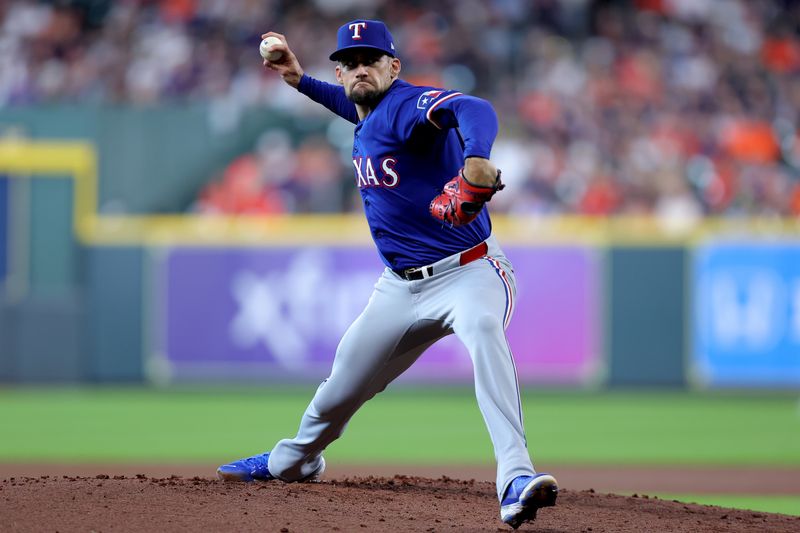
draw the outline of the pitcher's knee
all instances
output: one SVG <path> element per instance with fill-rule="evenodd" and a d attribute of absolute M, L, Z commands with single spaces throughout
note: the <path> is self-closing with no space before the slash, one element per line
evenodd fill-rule
<path fill-rule="evenodd" d="M 500 317 L 486 313 L 475 316 L 473 327 L 476 331 L 485 334 L 491 334 L 503 331 L 503 323 Z"/>

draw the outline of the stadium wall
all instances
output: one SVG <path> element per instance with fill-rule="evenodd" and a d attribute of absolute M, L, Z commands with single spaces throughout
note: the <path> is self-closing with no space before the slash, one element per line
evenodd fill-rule
<path fill-rule="evenodd" d="M 336 339 L 363 304 L 380 266 L 360 216 L 214 217 L 105 214 L 99 210 L 97 148 L 90 142 L 16 140 L 0 144 L 0 173 L 11 176 L 3 210 L 9 220 L 4 238 L 6 263 L 0 319 L 0 378 L 7 382 L 208 381 L 318 380 L 328 369 Z M 521 306 L 509 331 L 524 382 L 585 387 L 610 386 L 725 386 L 798 387 L 800 381 L 800 278 L 796 221 L 754 222 L 745 227 L 712 221 L 677 230 L 652 219 L 509 218 L 497 216 L 494 228 L 517 267 Z M 310 285 L 302 305 L 288 322 L 281 323 L 299 299 L 289 298 L 253 317 L 279 321 L 283 329 L 233 332 L 246 304 L 235 299 L 238 286 L 273 299 L 277 287 L 297 289 Z M 451 339 L 425 359 L 408 380 L 469 381 L 468 361 Z M 286 341 L 291 331 L 303 343 L 281 348 L 269 344 L 276 338 Z M 771 242 L 759 241 L 760 255 L 749 248 L 757 233 L 770 236 Z M 11 197 L 28 199 L 29 209 L 12 208 Z M 734 322 L 708 319 L 721 314 Z"/>

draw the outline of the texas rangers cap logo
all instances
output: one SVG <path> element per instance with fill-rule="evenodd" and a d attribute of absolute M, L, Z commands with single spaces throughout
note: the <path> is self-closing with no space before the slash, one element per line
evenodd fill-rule
<path fill-rule="evenodd" d="M 367 23 L 365 22 L 355 22 L 348 25 L 347 27 L 353 31 L 352 38 L 354 40 L 361 40 L 360 30 L 365 27 L 366 27 Z"/>
<path fill-rule="evenodd" d="M 378 50 L 393 57 L 395 56 L 395 47 L 392 36 L 383 22 L 376 20 L 355 20 L 342 25 L 337 32 L 337 48 L 330 56 L 331 60 L 337 61 L 343 52 L 347 50 L 359 48 L 365 48 Z"/>

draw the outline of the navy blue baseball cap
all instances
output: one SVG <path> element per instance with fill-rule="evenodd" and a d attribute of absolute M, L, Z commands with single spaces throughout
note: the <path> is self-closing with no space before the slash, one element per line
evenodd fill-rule
<path fill-rule="evenodd" d="M 352 49 L 361 48 L 369 48 L 379 50 L 395 58 L 395 49 L 392 36 L 383 22 L 375 20 L 355 20 L 342 25 L 337 32 L 337 49 L 330 56 L 330 60 L 337 61 L 341 52 Z"/>

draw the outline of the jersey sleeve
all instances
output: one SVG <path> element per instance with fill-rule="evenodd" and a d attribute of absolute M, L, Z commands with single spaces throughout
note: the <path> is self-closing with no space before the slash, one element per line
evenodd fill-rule
<path fill-rule="evenodd" d="M 402 119 L 398 125 L 407 137 L 417 125 L 428 123 L 439 129 L 458 128 L 464 143 L 464 157 L 472 156 L 490 158 L 491 148 L 498 131 L 498 123 L 496 114 L 492 106 L 488 101 L 459 92 L 439 89 L 431 89 L 420 92 L 415 99 L 408 100 L 399 114 Z"/>
<path fill-rule="evenodd" d="M 324 106 L 341 117 L 355 124 L 359 121 L 356 109 L 355 104 L 348 100 L 343 87 L 318 80 L 305 74 L 304 73 L 297 88 L 299 92 L 307 96 L 316 102 Z"/>

